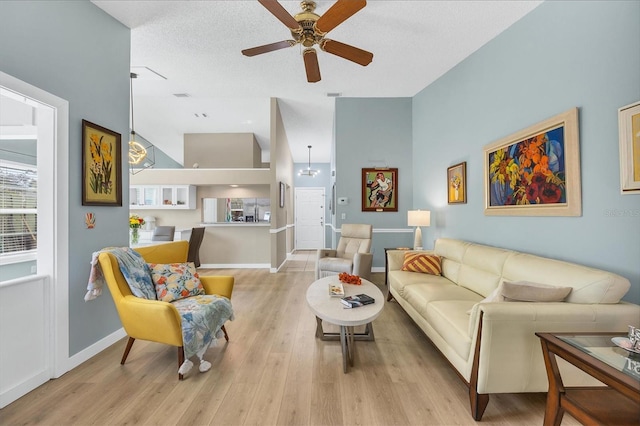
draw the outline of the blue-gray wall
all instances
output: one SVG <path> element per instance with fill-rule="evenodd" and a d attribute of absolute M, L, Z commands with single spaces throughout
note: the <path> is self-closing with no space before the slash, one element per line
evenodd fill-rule
<path fill-rule="evenodd" d="M 452 237 L 524 251 L 613 271 L 631 279 L 632 289 L 624 299 L 640 303 L 640 195 L 620 195 L 617 110 L 640 99 L 640 1 L 612 1 L 556 2 L 544 3 L 413 98 L 413 133 L 414 204 L 435 211 L 436 225 L 425 229 L 425 247 L 432 247 L 434 237 Z M 582 190 L 582 217 L 526 217 L 484 216 L 483 211 L 483 146 L 573 107 L 579 107 L 579 125 Z M 446 167 L 467 161 L 468 203 L 461 205 L 447 205 Z"/>
<path fill-rule="evenodd" d="M 412 189 L 414 185 L 412 158 L 412 98 L 337 98 L 335 131 L 336 187 L 337 197 L 348 197 L 348 205 L 337 205 L 335 225 L 339 230 L 342 223 L 368 223 L 374 226 L 373 249 L 374 259 L 373 263 L 376 268 L 384 268 L 384 247 L 413 246 L 413 232 L 407 225 L 407 211 L 414 208 Z M 399 212 L 362 212 L 362 168 L 374 168 L 376 167 L 398 168 L 398 187 L 396 193 Z"/>
<path fill-rule="evenodd" d="M 31 165 L 36 165 L 37 153 L 37 141 L 34 139 L 25 139 L 21 140 L 0 140 L 0 159 Z"/>
<path fill-rule="evenodd" d="M 130 30 L 88 1 L 0 1 L 0 70 L 68 101 L 69 107 L 69 182 L 64 184 L 69 188 L 69 354 L 73 355 L 122 327 L 110 296 L 106 295 L 88 303 L 83 301 L 88 279 L 91 253 L 107 246 L 122 246 L 128 244 L 128 171 L 123 149 L 123 207 L 90 207 L 81 205 L 81 120 L 85 119 L 121 134 L 123 143 L 128 142 L 129 111 Z M 89 231 L 84 224 L 84 214 L 92 211 L 96 217 L 96 228 Z"/>

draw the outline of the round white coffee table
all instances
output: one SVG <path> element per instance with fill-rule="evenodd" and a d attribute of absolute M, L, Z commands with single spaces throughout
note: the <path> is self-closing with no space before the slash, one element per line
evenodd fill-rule
<path fill-rule="evenodd" d="M 307 290 L 306 297 L 309 307 L 316 316 L 317 324 L 316 337 L 326 340 L 340 340 L 342 348 L 343 360 L 343 372 L 347 372 L 347 364 L 353 365 L 355 340 L 374 340 L 372 321 L 380 315 L 384 306 L 384 296 L 375 284 L 363 279 L 361 285 L 343 284 L 345 296 L 351 296 L 359 294 L 366 294 L 375 299 L 375 303 L 355 308 L 346 308 L 341 302 L 339 297 L 331 297 L 329 293 L 329 284 L 339 282 L 338 275 L 322 278 L 312 283 Z M 323 331 L 322 320 L 340 326 L 340 333 L 328 333 Z M 365 333 L 354 333 L 354 326 L 366 325 Z"/>

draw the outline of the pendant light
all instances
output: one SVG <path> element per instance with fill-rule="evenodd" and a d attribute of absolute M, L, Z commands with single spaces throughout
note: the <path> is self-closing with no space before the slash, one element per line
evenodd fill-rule
<path fill-rule="evenodd" d="M 133 79 L 137 78 L 137 74 L 132 72 L 131 71 L 130 76 L 131 126 L 130 138 L 128 146 L 128 156 L 131 175 L 148 168 L 152 167 L 155 163 L 155 150 L 153 144 L 143 140 L 137 141 L 134 125 L 133 85 Z"/>
<path fill-rule="evenodd" d="M 299 171 L 298 175 L 301 176 L 305 176 L 314 177 L 320 172 L 317 170 L 311 169 L 311 150 L 312 146 L 308 144 L 309 154 L 309 160 L 307 169 L 303 169 Z"/>

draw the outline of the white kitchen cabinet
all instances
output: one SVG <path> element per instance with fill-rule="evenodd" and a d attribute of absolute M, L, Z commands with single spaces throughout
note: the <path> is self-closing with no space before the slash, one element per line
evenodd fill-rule
<path fill-rule="evenodd" d="M 130 208 L 135 209 L 196 209 L 196 185 L 132 185 L 130 188 Z"/>

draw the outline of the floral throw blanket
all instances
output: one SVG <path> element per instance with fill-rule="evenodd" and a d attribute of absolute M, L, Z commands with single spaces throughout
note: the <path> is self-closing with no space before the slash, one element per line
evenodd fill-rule
<path fill-rule="evenodd" d="M 180 314 L 182 319 L 182 330 L 185 358 L 187 360 L 196 354 L 201 359 L 205 352 L 215 341 L 218 337 L 222 337 L 221 327 L 229 320 L 233 320 L 234 316 L 231 302 L 225 297 L 213 295 L 197 295 L 171 302 L 176 308 Z"/>

